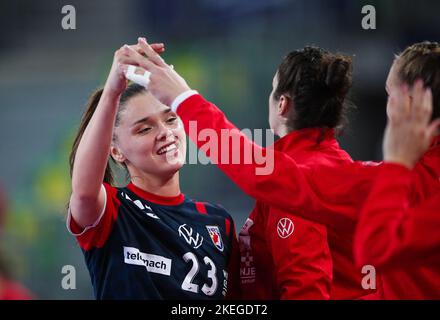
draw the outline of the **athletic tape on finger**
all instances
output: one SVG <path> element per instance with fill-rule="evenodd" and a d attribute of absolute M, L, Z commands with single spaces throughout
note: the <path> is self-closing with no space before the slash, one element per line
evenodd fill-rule
<path fill-rule="evenodd" d="M 129 80 L 147 88 L 150 81 L 150 78 L 151 72 L 147 71 L 145 71 L 143 75 L 135 73 L 137 67 L 130 65 L 127 70 L 125 77 Z"/>

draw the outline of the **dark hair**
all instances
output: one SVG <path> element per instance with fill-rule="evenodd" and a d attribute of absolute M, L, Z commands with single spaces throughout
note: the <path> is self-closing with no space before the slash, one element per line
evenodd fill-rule
<path fill-rule="evenodd" d="M 303 49 L 297 50 L 289 53 L 283 60 L 277 70 L 277 76 L 278 84 L 274 92 L 274 98 L 278 100 L 283 94 L 292 99 L 294 103 L 294 112 L 292 112 L 288 123 L 289 128 L 297 130 L 298 129 L 317 127 L 341 129 L 347 121 L 346 112 L 352 104 L 346 103 L 346 96 L 350 89 L 352 84 L 352 59 L 348 56 L 337 54 L 333 54 L 320 48 L 307 46 Z"/>
<path fill-rule="evenodd" d="M 430 87 L 433 95 L 433 118 L 440 117 L 440 43 L 436 42 L 426 42 L 417 43 L 406 48 L 401 54 L 397 55 L 397 70 L 398 78 L 403 82 L 411 86 L 418 79 L 422 79 L 424 83 L 425 87 Z"/>
<path fill-rule="evenodd" d="M 85 131 L 96 109 L 102 95 L 103 89 L 101 88 L 92 93 L 86 105 L 85 111 L 81 119 L 80 125 L 72 147 L 69 159 L 70 167 L 70 175 L 72 176 L 75 158 L 78 146 Z M 127 101 L 133 97 L 145 92 L 147 92 L 145 87 L 144 87 L 134 83 L 129 84 L 121 96 L 115 122 L 115 127 L 119 127 L 118 126 L 120 122 L 120 117 L 121 113 L 125 108 Z M 115 185 L 115 177 L 110 165 L 111 161 L 114 165 L 115 163 L 113 159 L 110 155 L 105 172 L 103 181 L 111 185 Z M 126 170 L 125 164 L 123 165 Z M 113 140 L 116 138 L 113 136 Z"/>

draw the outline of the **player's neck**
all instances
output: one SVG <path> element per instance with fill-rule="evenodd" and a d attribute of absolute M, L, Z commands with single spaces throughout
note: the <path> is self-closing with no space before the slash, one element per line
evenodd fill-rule
<path fill-rule="evenodd" d="M 287 135 L 294 130 L 294 129 L 290 127 L 287 124 L 281 123 L 275 128 L 274 133 L 274 134 L 280 138 L 282 138 Z"/>
<path fill-rule="evenodd" d="M 160 177 L 143 174 L 134 176 L 132 176 L 132 183 L 137 187 L 150 193 L 166 197 L 172 197 L 177 196 L 181 193 L 180 189 L 179 176 L 179 172 L 177 172 L 171 176 L 167 177 Z"/>

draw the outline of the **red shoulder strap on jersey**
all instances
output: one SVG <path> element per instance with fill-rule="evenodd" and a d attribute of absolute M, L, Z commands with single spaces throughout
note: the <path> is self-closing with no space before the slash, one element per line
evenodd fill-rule
<path fill-rule="evenodd" d="M 207 214 L 207 211 L 204 203 L 200 202 L 195 202 L 196 208 L 196 209 L 199 213 L 206 214 Z"/>
<path fill-rule="evenodd" d="M 225 229 L 227 237 L 229 237 L 230 233 L 230 229 L 231 225 L 230 220 L 227 218 L 225 218 Z"/>

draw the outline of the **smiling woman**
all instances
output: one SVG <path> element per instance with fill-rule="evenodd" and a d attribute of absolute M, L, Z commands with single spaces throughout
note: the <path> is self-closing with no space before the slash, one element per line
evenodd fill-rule
<path fill-rule="evenodd" d="M 226 210 L 219 206 L 190 200 L 181 193 L 179 181 L 179 171 L 184 163 L 186 151 L 186 138 L 184 129 L 175 112 L 157 100 L 143 87 L 137 84 L 128 85 L 124 73 L 128 64 L 134 64 L 127 53 L 131 50 L 136 50 L 136 46 L 125 46 L 116 52 L 113 65 L 104 88 L 97 91 L 91 96 L 74 143 L 70 158 L 72 187 L 67 224 L 69 231 L 75 235 L 83 251 L 97 299 L 220 299 L 226 296 L 236 298 L 238 293 L 234 287 L 238 278 L 238 250 L 236 242 L 234 222 Z M 116 188 L 110 165 L 110 160 L 121 166 L 127 171 L 131 181 L 125 188 Z M 164 47 L 156 46 L 156 50 L 161 51 Z"/>
<path fill-rule="evenodd" d="M 163 180 L 176 179 L 175 187 L 178 187 L 178 176 L 176 172 L 183 166 L 186 152 L 185 135 L 184 129 L 176 115 L 172 110 L 158 101 L 141 86 L 134 84 L 129 87 L 130 93 L 126 95 L 125 100 L 129 100 L 130 107 L 123 110 L 117 118 L 111 151 L 111 156 L 117 163 L 124 164 L 130 173 L 131 179 L 136 181 L 140 185 L 144 184 L 147 189 L 157 188 L 161 186 Z M 177 192 L 172 190 L 164 192 L 172 196 Z"/>

